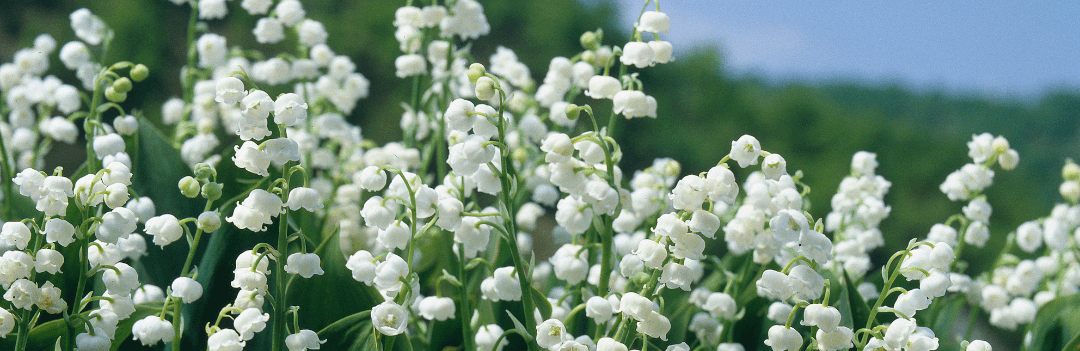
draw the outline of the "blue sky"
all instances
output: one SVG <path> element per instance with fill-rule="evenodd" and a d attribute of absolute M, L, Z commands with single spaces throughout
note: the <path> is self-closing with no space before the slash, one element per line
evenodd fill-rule
<path fill-rule="evenodd" d="M 696 45 L 719 45 L 728 69 L 733 74 L 755 73 L 778 79 L 793 78 L 807 80 L 855 79 L 874 82 L 900 82 L 916 88 L 942 88 L 949 91 L 990 95 L 1035 96 L 1051 87 L 1065 87 L 1080 91 L 1080 1 L 916 1 L 894 2 L 857 0 L 804 1 L 747 0 L 661 0 L 661 10 L 671 16 L 671 33 L 662 37 L 675 45 L 676 53 Z M 623 23 L 630 27 L 645 1 L 618 0 L 623 9 Z"/>

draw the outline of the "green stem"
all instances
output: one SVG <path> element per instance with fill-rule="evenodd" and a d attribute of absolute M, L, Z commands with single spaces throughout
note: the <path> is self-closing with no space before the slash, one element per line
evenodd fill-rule
<path fill-rule="evenodd" d="M 900 268 L 907 256 L 906 254 L 900 256 L 893 271 L 888 280 L 882 288 L 883 293 L 879 296 L 874 305 L 871 309 L 864 329 L 871 329 L 875 320 L 879 309 L 889 294 L 889 292 L 900 272 Z M 860 340 L 859 345 L 865 345 L 869 340 L 870 335 L 865 335 L 865 340 Z M 911 246 L 910 243 L 906 251 L 910 251 Z"/>
<path fill-rule="evenodd" d="M 501 147 L 502 166 L 500 170 L 500 180 L 502 188 L 500 199 L 506 212 L 504 219 L 509 249 L 519 280 L 519 284 L 522 294 L 523 313 L 522 317 L 528 332 L 536 331 L 536 323 L 533 313 L 535 309 L 531 284 L 531 276 L 521 257 L 519 250 L 516 236 L 518 232 L 516 226 L 516 209 L 513 199 L 510 170 L 514 165 L 510 155 L 509 147 Z M 503 116 L 504 109 L 506 105 L 505 92 L 499 87 L 500 103 L 498 113 L 496 117 L 499 141 L 505 141 L 506 122 Z M 537 351 L 540 347 L 534 342 L 528 345 L 530 351 Z"/>
<path fill-rule="evenodd" d="M 76 278 L 78 280 L 75 298 L 80 300 L 83 297 L 87 279 L 87 273 L 90 269 L 88 259 L 89 235 L 83 235 L 78 241 L 78 248 L 80 263 L 79 273 Z M 82 307 L 82 300 L 72 303 L 70 315 L 74 315 L 79 314 Z M 73 337 L 67 339 L 67 350 L 75 350 L 75 341 Z M 69 335 L 74 336 L 74 331 L 72 326 L 68 324 L 67 327 Z"/>
<path fill-rule="evenodd" d="M 279 218 L 279 227 L 278 240 L 276 248 L 278 255 L 276 262 L 275 280 L 276 290 L 274 315 L 275 314 L 272 337 L 272 351 L 281 351 L 285 350 L 284 340 L 287 335 L 286 325 L 287 299 L 286 276 L 284 267 L 287 256 L 288 248 L 288 224 L 290 211 L 286 210 Z M 281 199 L 283 202 L 287 201 L 287 195 L 289 191 L 289 180 L 286 178 L 282 185 Z M 288 170 L 289 164 L 286 164 L 283 168 L 283 176 Z M 285 137 L 284 128 L 282 128 L 282 137 Z"/>
<path fill-rule="evenodd" d="M 29 326 L 30 310 L 25 310 L 21 312 L 20 321 L 18 325 L 19 329 L 17 335 L 16 342 L 15 351 L 24 351 L 28 340 L 29 332 L 30 327 Z"/>
<path fill-rule="evenodd" d="M 198 227 L 187 256 L 182 270 L 180 274 L 185 277 L 188 276 L 193 264 L 193 260 L 199 244 L 204 229 Z M 172 351 L 180 351 L 181 329 L 179 325 L 181 318 L 181 309 L 184 303 L 180 302 L 177 302 L 174 308 L 173 323 L 175 334 L 172 343 Z M 209 211 L 213 202 L 212 200 L 208 200 L 204 207 L 204 212 Z"/>
<path fill-rule="evenodd" d="M 458 318 L 461 323 L 463 340 L 463 350 L 474 350 L 477 348 L 472 344 L 474 335 L 471 331 L 470 319 L 469 310 L 470 312 L 469 301 L 470 291 L 468 290 L 469 282 L 465 272 L 465 266 L 467 262 L 465 258 L 465 251 L 463 247 L 459 250 L 458 278 L 461 282 L 460 293 L 459 313 Z M 453 245 L 452 239 L 450 244 Z"/>
<path fill-rule="evenodd" d="M 5 220 L 13 218 L 13 202 L 14 196 L 12 174 L 14 171 L 10 162 L 6 148 L 4 139 L 2 135 L 0 135 L 0 179 L 5 179 L 3 193 L 5 203 L 3 217 Z"/>

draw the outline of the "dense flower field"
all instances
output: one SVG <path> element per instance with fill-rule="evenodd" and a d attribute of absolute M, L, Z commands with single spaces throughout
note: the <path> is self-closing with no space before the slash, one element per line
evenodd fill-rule
<path fill-rule="evenodd" d="M 408 101 L 402 101 L 402 141 L 377 146 L 343 117 L 361 105 L 372 86 L 352 60 L 326 45 L 328 31 L 295 0 L 170 0 L 191 10 L 181 92 L 156 111 L 128 105 L 126 96 L 153 72 L 139 62 L 103 62 L 115 38 L 108 24 L 84 8 L 69 15 L 77 40 L 61 44 L 46 32 L 0 67 L 0 166 L 3 226 L 0 232 L 0 344 L 6 350 L 208 349 L 332 350 L 503 349 L 607 351 L 648 350 L 992 350 L 991 345 L 971 335 L 979 319 L 999 329 L 1025 331 L 1025 350 L 1075 350 L 1080 344 L 1080 166 L 1068 160 L 1062 169 L 1061 203 L 1045 216 L 1020 225 L 1004 243 L 988 243 L 992 206 L 983 194 L 998 173 L 1016 168 L 1021 157 L 1003 137 L 980 133 L 967 142 L 971 161 L 941 181 L 941 195 L 964 204 L 962 212 L 926 219 L 927 236 L 912 240 L 879 267 L 870 258 L 888 234 L 877 229 L 892 209 L 884 200 L 892 184 L 874 172 L 881 161 L 871 152 L 857 152 L 823 219 L 811 216 L 801 171 L 788 172 L 786 159 L 749 134 L 730 142 L 730 152 L 706 172 L 687 175 L 673 159 L 657 159 L 645 170 L 622 170 L 620 142 L 608 134 L 622 119 L 657 118 L 657 103 L 636 73 L 672 61 L 674 48 L 663 38 L 671 21 L 656 1 L 646 1 L 627 43 L 612 43 L 599 30 L 582 33 L 577 56 L 552 58 L 540 83 L 509 47 L 483 60 L 470 55 L 470 42 L 491 31 L 481 4 L 472 0 L 410 2 L 396 11 L 396 77 L 412 82 Z M 255 16 L 254 40 L 281 49 L 273 54 L 236 46 L 203 24 L 229 16 Z M 85 161 L 79 169 L 46 168 L 45 158 L 55 145 L 85 142 Z M 965 247 L 1001 246 L 990 272 L 969 272 Z M 50 73 L 71 70 L 78 81 L 65 82 Z M 534 247 L 551 247 L 551 257 L 540 257 Z M 55 54 L 64 67 L 49 67 Z"/>

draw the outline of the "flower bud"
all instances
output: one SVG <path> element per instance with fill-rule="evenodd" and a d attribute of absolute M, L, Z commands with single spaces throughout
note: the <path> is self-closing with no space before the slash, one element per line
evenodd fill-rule
<path fill-rule="evenodd" d="M 180 190 L 183 195 L 189 198 L 194 198 L 198 196 L 200 192 L 200 185 L 198 181 L 190 176 L 185 176 L 179 181 L 178 186 Z"/>
<path fill-rule="evenodd" d="M 495 82 L 491 77 L 483 76 L 478 78 L 476 82 L 475 92 L 477 99 L 484 100 L 489 100 L 493 98 L 495 93 Z"/>
<path fill-rule="evenodd" d="M 574 104 L 568 104 L 565 108 L 565 112 L 568 119 L 571 120 L 575 120 L 580 115 L 581 109 L 578 105 Z"/>
<path fill-rule="evenodd" d="M 511 155 L 511 156 L 514 161 L 523 163 L 527 161 L 528 157 L 528 152 L 523 148 L 517 148 L 519 149 L 514 149 L 514 150 Z"/>
<path fill-rule="evenodd" d="M 579 40 L 583 48 L 587 50 L 595 50 L 599 48 L 602 41 L 603 33 L 602 29 L 597 29 L 597 31 L 588 31 L 582 34 Z"/>
<path fill-rule="evenodd" d="M 209 182 L 202 186 L 202 190 L 201 193 L 203 197 L 209 200 L 215 200 L 220 198 L 222 193 L 222 183 Z"/>
<path fill-rule="evenodd" d="M 138 130 L 138 121 L 135 117 L 131 115 L 125 116 L 118 116 L 113 122 L 113 126 L 117 133 L 129 136 L 135 134 Z"/>
<path fill-rule="evenodd" d="M 999 154 L 997 159 L 1002 169 L 1009 170 L 1015 169 L 1018 164 L 1019 160 L 1019 156 L 1016 150 L 1011 149 L 1007 149 Z"/>
<path fill-rule="evenodd" d="M 216 171 L 212 165 L 204 163 L 200 163 L 195 165 L 194 170 L 195 178 L 201 180 L 207 180 L 216 175 Z"/>
<path fill-rule="evenodd" d="M 111 102 L 119 103 L 125 101 L 127 97 L 127 93 L 116 90 L 114 86 L 111 86 L 105 89 L 104 96 Z"/>
<path fill-rule="evenodd" d="M 638 285 L 644 285 L 652 279 L 648 273 L 642 272 L 636 272 L 630 280 L 631 284 Z"/>
<path fill-rule="evenodd" d="M 469 77 L 470 82 L 476 84 L 479 78 L 484 75 L 486 70 L 483 64 L 478 63 L 474 63 L 469 66 L 467 73 L 468 79 Z"/>
<path fill-rule="evenodd" d="M 1080 165 L 1077 164 L 1070 159 L 1066 161 L 1066 163 L 1062 171 L 1062 175 L 1065 180 L 1075 181 L 1080 179 Z"/>
<path fill-rule="evenodd" d="M 991 143 L 991 146 L 994 152 L 999 153 L 1003 153 L 1010 149 L 1010 145 L 1008 141 L 1002 136 L 995 137 Z"/>
<path fill-rule="evenodd" d="M 975 340 L 969 343 L 967 341 L 963 342 L 967 344 L 965 348 L 966 351 L 992 351 L 992 346 L 988 343 L 984 341 L 980 340 Z M 961 347 L 964 347 L 963 343 Z"/>
<path fill-rule="evenodd" d="M 130 79 L 126 77 L 121 77 L 113 82 L 112 88 L 118 92 L 122 93 L 126 93 L 132 90 L 132 83 Z"/>
<path fill-rule="evenodd" d="M 591 50 L 586 50 L 588 51 L 584 51 L 581 55 L 581 60 L 588 63 L 593 64 L 597 64 L 596 59 L 597 61 L 597 56 L 595 52 Z"/>
<path fill-rule="evenodd" d="M 147 66 L 140 64 L 136 64 L 130 71 L 130 78 L 136 82 L 140 82 L 144 80 L 148 77 L 149 73 Z"/>
<path fill-rule="evenodd" d="M 198 228 L 203 230 L 205 232 L 211 232 L 215 231 L 221 227 L 220 216 L 215 212 L 211 211 L 207 211 L 202 213 L 198 216 L 197 222 Z"/>
<path fill-rule="evenodd" d="M 1062 197 L 1074 203 L 1080 200 L 1080 182 L 1076 181 L 1064 181 L 1060 186 L 1059 191 Z"/>

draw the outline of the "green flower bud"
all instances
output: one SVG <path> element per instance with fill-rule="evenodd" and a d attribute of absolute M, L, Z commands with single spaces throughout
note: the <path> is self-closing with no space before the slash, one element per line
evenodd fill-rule
<path fill-rule="evenodd" d="M 118 92 L 126 93 L 132 90 L 132 84 L 131 80 L 126 77 L 122 77 L 113 82 L 112 88 Z"/>
<path fill-rule="evenodd" d="M 141 64 L 137 64 L 129 71 L 131 79 L 137 82 L 140 82 L 144 80 L 148 77 L 149 73 L 147 66 Z"/>
<path fill-rule="evenodd" d="M 602 40 L 603 34 L 602 29 L 598 29 L 596 32 L 590 31 L 583 33 L 580 38 L 580 43 L 584 49 L 589 50 L 595 50 L 599 48 Z"/>
<path fill-rule="evenodd" d="M 1071 181 L 1075 181 L 1080 180 L 1080 165 L 1074 162 L 1071 159 L 1066 161 L 1066 163 L 1062 171 L 1062 175 L 1065 180 Z"/>
<path fill-rule="evenodd" d="M 576 120 L 580 114 L 581 110 L 581 109 L 578 105 L 574 104 L 568 104 L 565 108 L 565 112 L 568 119 L 571 120 Z"/>
<path fill-rule="evenodd" d="M 216 200 L 220 198 L 222 194 L 222 183 L 209 182 L 202 186 L 202 196 L 209 200 Z"/>
<path fill-rule="evenodd" d="M 495 81 L 487 76 L 483 76 L 478 78 L 476 82 L 475 92 L 477 99 L 484 100 L 489 100 L 495 97 Z"/>
<path fill-rule="evenodd" d="M 127 93 L 118 91 L 113 87 L 115 86 L 111 86 L 105 89 L 104 96 L 111 102 L 119 103 L 125 101 L 127 97 Z"/>
<path fill-rule="evenodd" d="M 197 227 L 205 232 L 211 232 L 215 231 L 221 227 L 221 223 L 220 216 L 215 212 L 211 211 L 207 211 L 200 214 L 197 219 Z"/>
<path fill-rule="evenodd" d="M 473 63 L 468 67 L 467 75 L 471 83 L 475 84 L 479 78 L 485 74 L 486 70 L 483 64 L 477 63 Z"/>
<path fill-rule="evenodd" d="M 648 283 L 651 279 L 650 275 L 644 272 L 637 272 L 632 276 L 630 280 L 631 284 L 638 285 L 644 285 Z"/>
<path fill-rule="evenodd" d="M 670 176 L 678 176 L 681 172 L 681 166 L 678 162 L 672 161 L 666 163 L 663 170 L 662 169 L 663 174 Z"/>
<path fill-rule="evenodd" d="M 216 171 L 212 165 L 204 163 L 199 163 L 194 167 L 195 178 L 201 180 L 209 180 L 216 175 Z"/>
<path fill-rule="evenodd" d="M 1002 254 L 999 260 L 1001 266 L 1015 266 L 1022 261 L 1015 255 L 1011 254 Z"/>
<path fill-rule="evenodd" d="M 526 150 L 523 148 L 518 148 L 513 151 L 511 156 L 515 162 L 526 162 L 528 158 Z"/>
<path fill-rule="evenodd" d="M 196 198 L 199 194 L 200 189 L 200 185 L 197 180 L 190 176 L 185 176 L 179 181 L 178 186 L 180 190 L 183 195 L 189 198 Z"/>
<path fill-rule="evenodd" d="M 581 54 L 581 60 L 585 62 L 589 63 L 595 66 L 599 64 L 595 61 L 597 61 L 597 57 L 594 51 L 591 50 L 585 51 Z"/>

